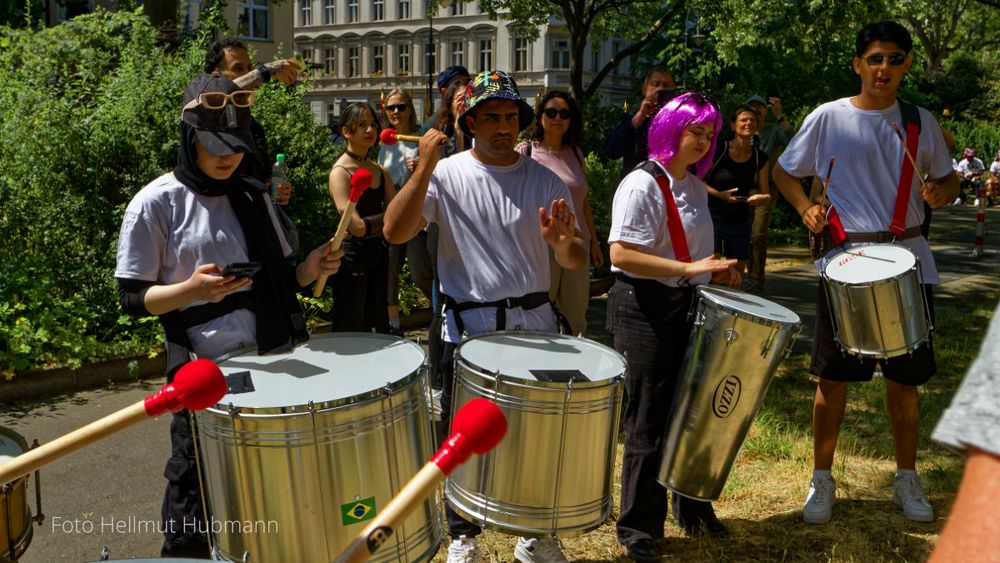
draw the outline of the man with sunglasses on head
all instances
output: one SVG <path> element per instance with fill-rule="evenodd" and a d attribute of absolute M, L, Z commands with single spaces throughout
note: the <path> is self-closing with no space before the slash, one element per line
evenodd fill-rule
<path fill-rule="evenodd" d="M 277 79 L 288 85 L 294 83 L 302 70 L 296 62 L 288 59 L 271 61 L 253 67 L 246 46 L 240 41 L 234 38 L 223 38 L 214 42 L 207 50 L 205 59 L 204 72 L 208 74 L 221 74 L 234 82 L 244 91 L 254 91 L 261 85 L 273 79 Z M 245 155 L 236 173 L 252 177 L 267 187 L 271 186 L 273 160 L 269 156 L 268 146 L 264 129 L 258 121 L 252 117 L 250 125 L 253 139 L 253 151 Z M 286 237 L 293 251 L 293 255 L 297 255 L 299 248 L 299 237 L 296 227 L 283 209 L 290 202 L 290 186 L 289 193 L 282 198 L 280 205 L 275 201 L 274 206 Z"/>
<path fill-rule="evenodd" d="M 810 231 L 818 234 L 828 223 L 836 247 L 816 262 L 821 272 L 832 255 L 855 245 L 873 242 L 890 242 L 907 247 L 918 257 L 931 318 L 933 314 L 932 284 L 940 282 L 929 244 L 920 232 L 925 203 L 937 208 L 955 199 L 959 188 L 943 135 L 931 112 L 896 99 L 900 83 L 911 64 L 912 39 L 908 31 L 896 22 L 886 21 L 865 25 L 857 34 L 852 68 L 861 80 L 859 94 L 823 104 L 811 113 L 780 158 L 773 174 L 776 184 Z M 826 299 L 825 280 L 820 280 L 810 371 L 820 378 L 813 405 L 814 471 L 802 515 L 805 523 L 822 524 L 831 520 L 836 488 L 831 472 L 837 440 L 846 407 L 848 383 L 871 380 L 877 361 L 844 354 L 834 339 L 830 309 Z M 908 354 L 880 361 L 885 380 L 887 405 L 895 449 L 897 468 L 892 501 L 913 521 L 931 522 L 935 515 L 915 470 L 919 427 L 919 386 L 929 380 L 936 370 L 933 346 L 929 340 Z M 831 202 L 830 210 L 809 200 L 798 179 L 810 176 L 824 177 L 831 157 L 836 157 L 826 196 Z M 905 132 L 905 142 L 911 147 L 918 169 L 914 170 L 893 125 Z"/>

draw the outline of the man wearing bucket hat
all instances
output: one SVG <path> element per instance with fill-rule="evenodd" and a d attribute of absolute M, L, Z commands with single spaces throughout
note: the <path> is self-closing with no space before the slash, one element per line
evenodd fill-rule
<path fill-rule="evenodd" d="M 235 173 L 244 155 L 253 149 L 249 111 L 254 92 L 242 89 L 226 77 L 203 74 L 193 78 L 184 92 L 178 165 L 140 190 L 126 208 L 120 233 L 115 274 L 121 306 L 128 315 L 158 316 L 164 329 L 168 380 L 194 356 L 212 359 L 253 344 L 261 353 L 286 349 L 309 337 L 295 293 L 321 275 L 336 273 L 343 251 L 332 252 L 326 242 L 295 267 L 284 259 L 291 251 L 259 181 Z M 164 471 L 167 483 L 162 509 L 164 542 L 161 556 L 209 557 L 193 439 L 187 411 L 176 412 L 171 425 L 171 454 Z M 229 264 L 254 262 L 260 268 L 233 274 L 223 270 Z"/>
<path fill-rule="evenodd" d="M 472 149 L 440 161 L 439 148 L 448 138 L 434 129 L 420 140 L 418 165 L 404 188 L 399 191 L 386 211 L 384 229 L 387 239 L 394 244 L 404 243 L 430 222 L 439 225 L 438 262 L 440 286 L 446 302 L 441 366 L 444 380 L 442 407 L 445 427 L 449 420 L 455 349 L 463 337 L 496 330 L 557 330 L 557 317 L 548 300 L 550 246 L 561 266 L 572 270 L 584 264 L 587 252 L 579 235 L 569 189 L 552 171 L 513 150 L 519 132 L 532 122 L 532 109 L 520 96 L 515 81 L 502 71 L 485 71 L 466 86 L 466 110 L 460 118 L 460 128 L 475 141 Z M 449 532 L 453 540 L 448 553 L 448 562 L 482 560 L 475 538 L 482 529 L 447 508 Z M 555 539 L 519 539 L 514 556 L 521 562 L 566 561 Z"/>

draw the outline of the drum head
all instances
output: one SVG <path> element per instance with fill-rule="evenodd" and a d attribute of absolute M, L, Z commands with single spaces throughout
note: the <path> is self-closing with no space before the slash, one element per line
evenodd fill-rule
<path fill-rule="evenodd" d="M 219 361 L 219 365 L 230 384 L 230 391 L 218 404 L 223 407 L 232 406 L 240 408 L 272 408 L 302 406 L 311 402 L 318 404 L 340 401 L 351 402 L 372 396 L 386 386 L 394 389 L 409 382 L 423 364 L 425 355 L 421 347 L 414 343 L 394 336 L 362 333 L 338 333 L 314 336 L 308 341 L 288 352 L 261 356 L 253 352 L 240 353 Z M 253 390 L 239 389 L 240 381 L 249 378 Z"/>
<path fill-rule="evenodd" d="M 27 450 L 27 444 L 23 437 L 11 430 L 0 426 L 0 465 L 20 455 Z"/>
<path fill-rule="evenodd" d="M 697 286 L 697 293 L 701 298 L 721 306 L 726 309 L 752 316 L 761 319 L 782 324 L 797 324 L 801 321 L 796 313 L 776 303 L 749 293 L 719 286 L 704 286 Z"/>
<path fill-rule="evenodd" d="M 626 365 L 623 357 L 614 350 L 595 342 L 579 337 L 537 332 L 500 332 L 480 335 L 465 340 L 456 350 L 456 358 L 485 373 L 499 372 L 505 376 L 524 380 L 562 384 L 572 379 L 574 386 L 587 385 L 587 382 L 598 382 L 604 386 L 608 380 L 624 375 Z"/>
<path fill-rule="evenodd" d="M 894 278 L 914 268 L 916 264 L 916 256 L 908 248 L 898 245 L 878 244 L 855 247 L 836 254 L 828 263 L 824 271 L 827 278 L 845 284 L 855 284 L 885 280 Z"/>

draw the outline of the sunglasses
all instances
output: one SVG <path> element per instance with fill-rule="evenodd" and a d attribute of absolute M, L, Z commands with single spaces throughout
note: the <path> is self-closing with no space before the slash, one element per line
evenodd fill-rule
<path fill-rule="evenodd" d="M 386 105 L 384 109 L 388 112 L 402 112 L 408 109 L 410 107 L 406 104 L 396 104 L 392 105 Z"/>
<path fill-rule="evenodd" d="M 565 109 L 545 108 L 542 113 L 550 119 L 554 119 L 558 116 L 561 120 L 567 120 L 571 119 L 572 115 L 569 110 Z"/>
<path fill-rule="evenodd" d="M 873 54 L 866 57 L 865 58 L 866 63 L 871 66 L 880 66 L 886 58 L 886 55 L 880 54 Z M 906 56 L 905 54 L 894 53 L 887 56 L 888 62 L 891 66 L 897 66 L 901 65 L 905 62 Z"/>
<path fill-rule="evenodd" d="M 214 110 L 224 108 L 230 100 L 234 106 L 242 108 L 250 107 L 253 103 L 255 96 L 254 91 L 246 90 L 241 90 L 230 93 L 216 92 L 203 93 L 189 102 L 183 107 L 182 111 L 194 108 L 200 105 L 205 108 Z"/>

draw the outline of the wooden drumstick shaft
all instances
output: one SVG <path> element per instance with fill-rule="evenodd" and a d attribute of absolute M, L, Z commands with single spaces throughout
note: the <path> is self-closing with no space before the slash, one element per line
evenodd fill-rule
<path fill-rule="evenodd" d="M 903 147 L 904 152 L 908 158 L 919 178 L 921 183 L 921 187 L 926 187 L 926 184 L 924 175 L 920 170 L 914 157 L 911 153 L 901 132 L 897 124 L 894 122 L 892 126 Z"/>
<path fill-rule="evenodd" d="M 143 400 L 136 403 L 20 455 L 8 462 L 0 466 L 0 484 L 7 483 L 30 473 L 64 456 L 74 452 L 99 440 L 149 418 Z"/>
<path fill-rule="evenodd" d="M 348 227 L 350 219 L 354 212 L 356 206 L 356 202 L 350 201 L 341 217 L 333 238 L 330 243 L 331 253 L 340 249 Z M 322 295 L 328 276 L 321 274 L 317 280 L 313 292 L 313 297 L 318 297 Z"/>
<path fill-rule="evenodd" d="M 446 477 L 444 471 L 433 462 L 428 462 L 378 514 L 365 528 L 361 533 L 336 560 L 339 563 L 359 563 L 367 560 L 382 543 L 386 542 L 412 511 L 420 505 Z"/>

